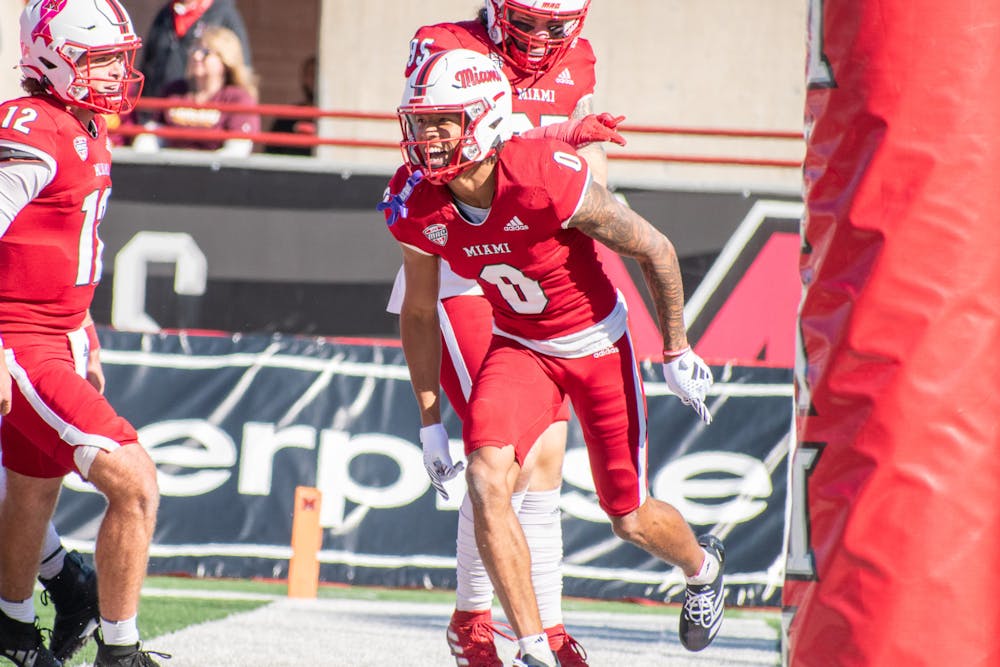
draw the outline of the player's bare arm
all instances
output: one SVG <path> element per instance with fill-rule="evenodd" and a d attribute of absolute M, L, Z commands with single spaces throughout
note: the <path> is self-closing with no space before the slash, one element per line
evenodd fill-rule
<path fill-rule="evenodd" d="M 577 213 L 568 223 L 568 227 L 578 229 L 619 254 L 635 258 L 640 265 L 655 305 L 666 349 L 680 349 L 688 346 L 683 319 L 684 296 L 681 273 L 675 249 L 669 239 L 653 227 L 649 222 L 621 203 L 602 185 L 592 182 Z"/>
<path fill-rule="evenodd" d="M 596 182 L 606 186 L 607 182 L 607 158 L 605 149 L 602 143 L 594 142 L 577 148 L 578 153 L 586 160 L 591 170 L 592 177 Z M 580 119 L 594 113 L 593 95 L 587 95 L 580 99 L 572 113 L 570 118 Z"/>
<path fill-rule="evenodd" d="M 437 305 L 439 286 L 439 259 L 435 256 L 423 254 L 401 244 L 405 277 L 407 286 L 400 313 L 400 330 L 403 349 L 424 426 L 440 422 L 439 384 L 441 349 Z"/>

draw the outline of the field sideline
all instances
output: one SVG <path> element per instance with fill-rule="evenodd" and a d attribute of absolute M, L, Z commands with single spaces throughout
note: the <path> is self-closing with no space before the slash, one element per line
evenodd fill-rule
<path fill-rule="evenodd" d="M 252 581 L 151 577 L 144 588 L 140 620 L 146 647 L 174 655 L 161 663 L 166 667 L 223 667 L 325 665 L 333 667 L 372 667 L 390 665 L 421 667 L 454 665 L 443 638 L 453 604 L 453 594 L 448 591 L 399 590 L 322 586 L 317 600 L 287 599 L 284 583 Z M 636 667 L 668 665 L 679 667 L 744 667 L 780 664 L 779 612 L 768 610 L 729 610 L 721 633 L 711 647 L 699 653 L 689 653 L 680 646 L 676 636 L 677 606 L 650 606 L 569 598 L 564 605 L 567 627 L 588 650 L 590 667 L 625 664 Z M 508 665 L 516 649 L 511 642 L 498 637 L 500 655 Z M 92 645 L 69 665 L 89 665 L 93 658 Z M 51 623 L 50 608 L 38 606 L 43 625 Z M 494 614 L 502 620 L 498 606 Z"/>

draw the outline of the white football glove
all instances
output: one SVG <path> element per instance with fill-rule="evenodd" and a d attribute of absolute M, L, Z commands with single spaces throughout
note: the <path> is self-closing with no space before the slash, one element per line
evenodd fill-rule
<path fill-rule="evenodd" d="M 668 389 L 681 399 L 682 403 L 692 406 L 702 420 L 707 424 L 711 423 L 712 417 L 704 402 L 708 389 L 714 382 L 711 370 L 699 356 L 689 347 L 682 354 L 671 361 L 663 365 L 664 375 Z"/>
<path fill-rule="evenodd" d="M 424 465 L 432 484 L 445 501 L 449 499 L 449 495 L 443 483 L 456 477 L 464 468 L 464 461 L 453 464 L 449 449 L 449 441 L 447 433 L 442 424 L 438 423 L 421 428 L 419 436 L 423 451 L 423 457 Z"/>

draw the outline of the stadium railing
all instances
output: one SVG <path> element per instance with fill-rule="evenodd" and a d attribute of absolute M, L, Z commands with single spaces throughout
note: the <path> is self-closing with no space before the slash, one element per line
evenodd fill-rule
<path fill-rule="evenodd" d="M 626 122 L 617 129 L 624 135 L 644 135 L 671 138 L 702 138 L 714 140 L 739 140 L 733 149 L 719 149 L 717 141 L 712 151 L 703 153 L 688 150 L 677 152 L 638 152 L 627 148 L 609 151 L 608 159 L 623 161 L 771 167 L 798 169 L 803 165 L 801 157 L 784 157 L 789 154 L 796 156 L 804 154 L 804 141 L 802 131 L 635 125 Z M 322 127 L 318 134 L 278 133 L 265 131 L 250 133 L 232 131 L 126 124 L 113 128 L 111 133 L 130 138 L 144 133 L 167 139 L 203 139 L 207 140 L 250 139 L 257 145 L 309 147 L 329 146 L 399 150 L 398 141 L 381 138 L 356 138 L 341 136 L 327 136 Z M 156 111 L 180 106 L 198 109 L 214 109 L 225 112 L 252 113 L 265 118 L 278 117 L 307 120 L 330 119 L 340 121 L 375 122 L 397 124 L 397 116 L 392 113 L 323 109 L 305 106 L 264 104 L 252 105 L 230 104 L 197 104 L 176 99 L 142 98 L 137 106 L 140 111 Z M 729 150 L 752 153 L 734 155 Z"/>

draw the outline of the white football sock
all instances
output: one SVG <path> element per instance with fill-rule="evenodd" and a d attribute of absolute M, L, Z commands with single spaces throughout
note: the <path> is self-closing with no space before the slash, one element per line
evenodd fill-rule
<path fill-rule="evenodd" d="M 21 622 L 30 623 L 34 623 L 36 615 L 33 597 L 22 601 L 10 601 L 0 598 L 0 610 L 8 617 Z"/>
<path fill-rule="evenodd" d="M 39 577 L 48 580 L 57 576 L 61 571 L 63 567 L 65 558 L 67 554 L 61 543 L 59 536 L 56 532 L 54 525 L 49 523 L 42 550 L 43 558 L 39 568 Z"/>
<path fill-rule="evenodd" d="M 715 556 L 703 549 L 702 550 L 705 556 L 702 566 L 698 573 L 691 577 L 686 577 L 686 583 L 694 585 L 704 585 L 712 582 L 718 574 L 720 567 L 719 563 Z"/>
<path fill-rule="evenodd" d="M 547 665 L 556 665 L 556 659 L 549 645 L 547 635 L 543 633 L 518 639 L 518 643 L 521 656 L 525 656 L 530 655 L 542 661 Z"/>
<path fill-rule="evenodd" d="M 491 608 L 494 592 L 491 582 L 479 554 L 476 542 L 474 530 L 473 512 L 470 497 L 466 495 L 460 508 L 456 543 L 457 547 L 456 578 L 456 609 L 463 611 L 483 611 Z"/>
<path fill-rule="evenodd" d="M 103 640 L 104 644 L 108 645 L 123 646 L 133 646 L 139 642 L 139 633 L 137 627 L 137 616 L 120 621 L 108 621 L 102 617 L 100 623 Z"/>
<path fill-rule="evenodd" d="M 561 567 L 563 555 L 561 516 L 559 505 L 561 489 L 547 491 L 529 491 L 525 496 L 518 517 L 523 529 L 531 553 L 532 579 L 543 628 L 549 628 L 563 623 L 561 601 L 563 584 Z"/>
<path fill-rule="evenodd" d="M 475 538 L 473 512 L 470 497 L 466 495 L 460 508 L 459 513 L 457 536 L 456 597 L 456 609 L 463 611 L 483 611 L 491 608 L 494 595 L 494 588 L 479 553 Z M 524 499 L 524 492 L 513 493 L 512 504 L 516 513 Z"/>

